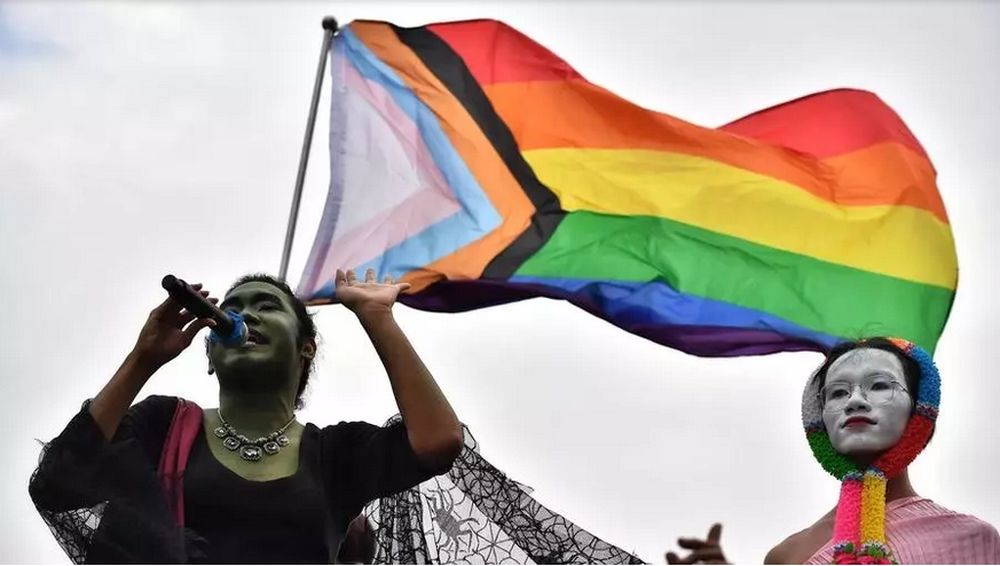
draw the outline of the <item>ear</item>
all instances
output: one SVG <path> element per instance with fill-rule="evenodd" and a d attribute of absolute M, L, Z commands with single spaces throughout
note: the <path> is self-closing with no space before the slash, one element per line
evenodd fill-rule
<path fill-rule="evenodd" d="M 315 357 L 317 348 L 316 343 L 314 339 L 308 339 L 303 346 L 301 350 L 301 356 L 305 359 L 311 360 Z"/>
<path fill-rule="evenodd" d="M 204 344 L 205 344 L 205 351 L 206 357 L 208 364 L 208 375 L 212 375 L 215 373 L 215 369 L 212 363 L 211 354 L 211 343 L 210 339 L 206 337 Z"/>

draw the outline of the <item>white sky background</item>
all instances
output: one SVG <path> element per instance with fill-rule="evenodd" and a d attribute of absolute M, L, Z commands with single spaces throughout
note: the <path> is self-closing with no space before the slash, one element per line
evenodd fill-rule
<path fill-rule="evenodd" d="M 996 263 L 1000 77 L 991 61 L 1000 51 L 1000 4 L 707 3 L 572 4 L 568 2 L 448 3 L 160 3 L 0 3 L 0 313 L 0 416 L 0 562 L 65 562 L 65 557 L 34 510 L 25 489 L 42 440 L 57 434 L 86 398 L 95 395 L 128 352 L 149 310 L 163 299 L 159 278 L 169 272 L 222 293 L 237 276 L 253 270 L 277 271 L 320 42 L 322 17 L 387 19 L 402 25 L 481 17 L 502 19 L 551 49 L 593 82 L 645 106 L 711 127 L 807 93 L 844 86 L 873 90 L 900 114 L 926 148 L 936 166 L 958 247 L 962 284 L 936 358 L 943 374 L 942 412 L 934 442 L 910 469 L 917 491 L 954 509 L 1000 524 L 996 408 L 1000 395 L 994 359 L 1000 277 Z M 599 536 L 657 563 L 678 536 L 702 536 L 714 520 L 724 523 L 723 545 L 731 561 L 759 563 L 770 546 L 812 522 L 835 504 L 839 485 L 814 463 L 798 417 L 801 388 L 820 356 L 807 353 L 728 359 L 697 359 L 626 333 L 565 303 L 539 299 L 463 314 L 434 314 L 397 306 L 397 317 L 489 461 L 535 491 L 538 500 Z M 304 419 L 322 425 L 346 419 L 380 423 L 396 411 L 384 372 L 357 321 L 342 307 L 323 307 L 316 318 L 325 343 Z M 289 276 L 297 283 L 325 200 L 329 159 L 326 150 L 328 110 L 323 100 Z M 198 343 L 154 376 L 140 395 L 175 394 L 215 407 L 217 388 Z"/>

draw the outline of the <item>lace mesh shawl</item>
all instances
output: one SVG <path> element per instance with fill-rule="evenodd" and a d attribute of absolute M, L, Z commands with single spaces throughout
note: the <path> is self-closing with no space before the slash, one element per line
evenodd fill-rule
<path fill-rule="evenodd" d="M 131 441 L 108 445 L 98 437 L 92 438 L 87 428 L 71 422 L 74 434 L 58 438 L 43 447 L 40 461 L 30 480 L 29 491 L 39 513 L 72 563 L 185 563 L 203 556 L 200 546 L 202 542 L 192 531 L 177 527 L 170 515 L 155 475 L 144 462 L 138 445 Z"/>
<path fill-rule="evenodd" d="M 478 452 L 478 445 L 468 429 L 464 427 L 465 446 L 450 472 L 427 481 L 412 489 L 371 502 L 363 511 L 375 528 L 375 563 L 448 564 L 644 564 L 639 558 L 598 538 L 540 504 L 529 495 L 530 489 L 512 480 L 484 459 Z"/>
<path fill-rule="evenodd" d="M 531 498 L 530 489 L 512 480 L 480 456 L 475 438 L 464 428 L 465 446 L 450 471 L 403 492 L 371 502 L 364 511 L 375 528 L 375 563 L 438 564 L 595 564 L 643 564 L 639 558 L 599 539 Z M 68 557 L 75 563 L 185 563 L 202 561 L 205 541 L 188 529 L 180 529 L 171 517 L 154 472 L 146 464 L 139 446 L 133 441 L 106 444 L 95 426 L 88 426 L 82 413 L 69 424 L 66 432 L 45 447 L 28 487 L 37 509 Z"/>
<path fill-rule="evenodd" d="M 92 459 L 57 446 L 54 451 L 49 443 L 42 450 L 42 456 L 29 484 L 29 489 L 36 508 L 62 549 L 74 564 L 133 563 L 186 563 L 204 556 L 199 547 L 202 542 L 191 530 L 178 528 L 170 517 L 161 491 L 152 473 L 135 468 L 136 455 L 128 453 L 138 447 L 126 445 L 125 450 L 108 450 L 106 454 Z"/>

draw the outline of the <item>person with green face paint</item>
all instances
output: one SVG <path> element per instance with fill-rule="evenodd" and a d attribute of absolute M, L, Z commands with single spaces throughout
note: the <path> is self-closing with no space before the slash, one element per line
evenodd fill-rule
<path fill-rule="evenodd" d="M 232 347 L 211 339 L 206 344 L 210 370 L 219 381 L 219 407 L 205 410 L 177 397 L 152 396 L 133 406 L 137 393 L 155 372 L 189 346 L 199 331 L 215 322 L 197 318 L 169 298 L 151 312 L 129 356 L 97 396 L 88 401 L 60 435 L 49 443 L 28 488 L 37 508 L 69 556 L 77 563 L 117 562 L 304 563 L 334 562 L 349 525 L 368 501 L 402 491 L 448 470 L 463 446 L 462 428 L 451 406 L 393 318 L 391 308 L 407 284 L 386 279 L 379 283 L 370 269 L 360 282 L 352 271 L 336 273 L 336 298 L 355 314 L 369 336 L 385 368 L 402 418 L 398 424 L 384 427 L 358 422 L 321 427 L 295 420 L 316 354 L 316 329 L 305 307 L 284 282 L 263 274 L 239 278 L 218 306 L 241 315 L 248 328 L 247 342 Z M 208 292 L 195 285 L 196 290 L 215 304 Z"/>

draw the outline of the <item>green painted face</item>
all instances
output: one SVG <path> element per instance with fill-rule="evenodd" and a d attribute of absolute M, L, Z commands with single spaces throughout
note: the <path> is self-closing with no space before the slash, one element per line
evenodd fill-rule
<path fill-rule="evenodd" d="M 290 389 L 294 395 L 304 366 L 314 351 L 315 345 L 311 342 L 300 344 L 298 320 L 291 302 L 279 288 L 264 282 L 252 281 L 235 287 L 219 305 L 222 310 L 234 309 L 243 316 L 248 328 L 248 340 L 244 345 L 236 347 L 225 347 L 218 343 L 211 343 L 208 353 L 212 366 L 218 374 L 220 385 L 224 390 L 260 393 L 272 391 L 285 393 Z"/>

